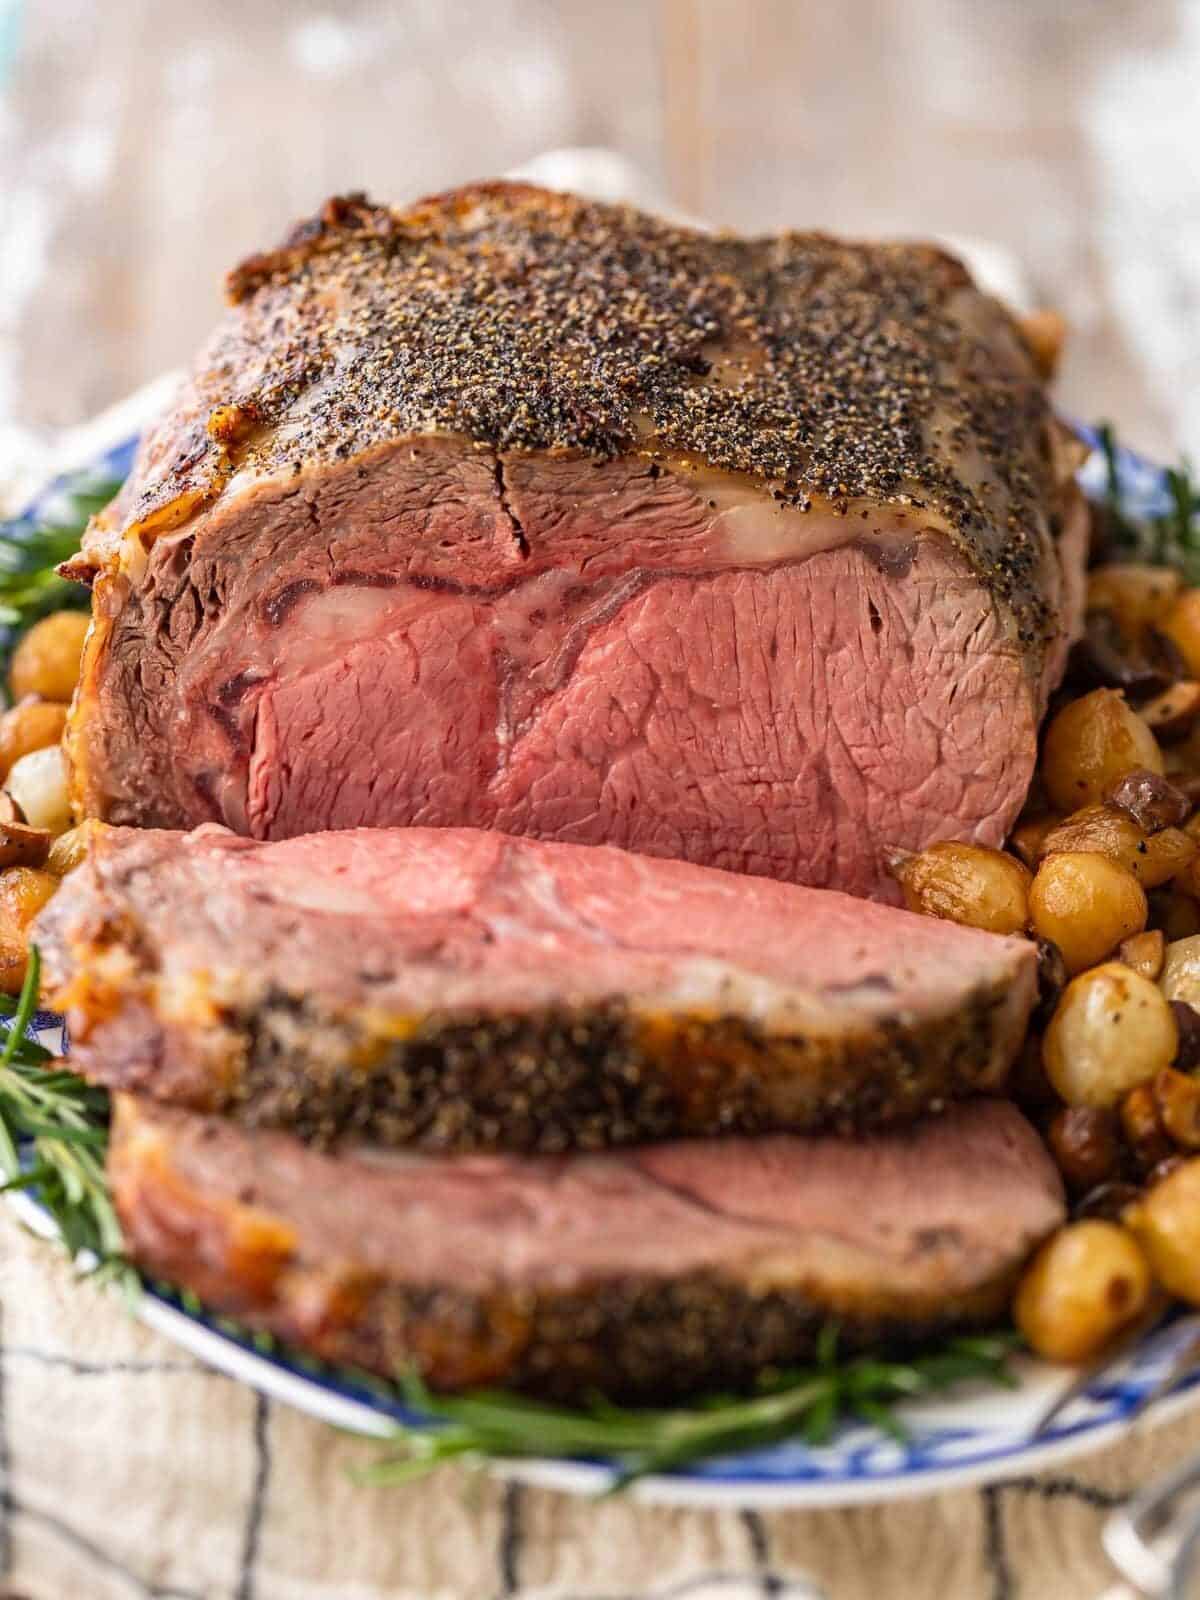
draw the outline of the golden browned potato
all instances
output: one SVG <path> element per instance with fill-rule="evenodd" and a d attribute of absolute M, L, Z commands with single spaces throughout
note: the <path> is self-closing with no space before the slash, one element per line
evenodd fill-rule
<path fill-rule="evenodd" d="M 1168 1000 L 1177 1000 L 1200 1006 L 1200 935 L 1193 935 L 1167 943 L 1160 981 L 1161 987 Z"/>
<path fill-rule="evenodd" d="M 28 953 L 28 930 L 35 917 L 57 889 L 59 880 L 49 872 L 29 867 L 15 867 L 0 873 L 0 989 L 9 993 L 18 993 L 24 980 Z"/>
<path fill-rule="evenodd" d="M 1031 875 L 1021 862 L 1003 852 L 969 844 L 949 841 L 935 844 L 915 855 L 896 855 L 891 866 L 910 910 L 1001 934 L 1016 934 L 1024 929 L 1028 919 L 1027 896 Z"/>
<path fill-rule="evenodd" d="M 1029 892 L 1029 911 L 1035 933 L 1057 945 L 1069 973 L 1075 974 L 1099 962 L 1114 951 L 1122 941 L 1144 930 L 1149 912 L 1145 892 L 1132 873 L 1102 854 L 1066 852 L 1047 856 L 1039 868 Z"/>
<path fill-rule="evenodd" d="M 24 700 L 0 716 L 0 781 L 7 774 L 13 764 L 25 754 L 57 744 L 61 741 L 67 716 L 67 705 L 56 702 L 34 700 Z"/>
<path fill-rule="evenodd" d="M 1150 729 L 1131 708 L 1120 691 L 1098 689 L 1063 706 L 1046 732 L 1041 769 L 1043 780 L 1053 805 L 1065 813 L 1101 801 L 1114 783 L 1137 767 L 1161 774 L 1164 770 L 1163 755 Z"/>
<path fill-rule="evenodd" d="M 1118 949 L 1118 958 L 1140 975 L 1152 981 L 1157 981 L 1163 970 L 1166 946 L 1165 935 L 1161 929 L 1150 929 L 1125 939 Z"/>
<path fill-rule="evenodd" d="M 53 839 L 50 845 L 46 864 L 49 870 L 61 878 L 80 864 L 86 858 L 92 837 L 98 825 L 94 820 L 88 820 Z"/>
<path fill-rule="evenodd" d="M 1167 827 L 1151 833 L 1145 830 L 1127 813 L 1112 805 L 1100 804 L 1085 807 L 1059 822 L 1043 836 L 1038 853 L 1039 862 L 1059 852 L 1094 853 L 1104 855 L 1131 872 L 1145 888 L 1159 887 L 1185 870 L 1200 857 L 1200 841 L 1182 828 Z"/>
<path fill-rule="evenodd" d="M 1088 576 L 1087 607 L 1088 612 L 1105 611 L 1113 615 L 1124 635 L 1133 642 L 1147 625 L 1160 623 L 1170 611 L 1181 589 L 1182 579 L 1179 573 L 1169 568 L 1139 563 L 1110 563 L 1094 569 Z"/>
<path fill-rule="evenodd" d="M 1177 875 L 1177 886 L 1195 900 L 1200 894 L 1200 853 L 1197 853 L 1182 869 Z"/>
<path fill-rule="evenodd" d="M 29 753 L 15 762 L 3 786 L 16 802 L 29 825 L 57 834 L 70 827 L 71 815 L 68 778 L 65 759 L 61 747 L 56 745 Z"/>
<path fill-rule="evenodd" d="M 1009 843 L 1013 851 L 1026 866 L 1034 871 L 1040 857 L 1044 840 L 1061 824 L 1062 819 L 1055 814 L 1050 813 L 1025 819 L 1014 828 Z"/>
<path fill-rule="evenodd" d="M 1200 716 L 1200 681 L 1185 679 L 1176 682 L 1139 707 L 1139 714 L 1160 742 L 1168 742 L 1184 737 Z"/>
<path fill-rule="evenodd" d="M 1069 1224 L 1052 1237 L 1038 1253 L 1019 1285 L 1014 1307 L 1016 1323 L 1032 1349 L 1047 1360 L 1075 1363 L 1085 1362 L 1103 1351 L 1119 1334 L 1146 1311 L 1154 1285 L 1146 1255 L 1131 1232 L 1111 1221 L 1085 1220 Z"/>
<path fill-rule="evenodd" d="M 1177 646 L 1191 677 L 1200 677 L 1200 588 L 1188 588 L 1181 593 L 1165 616 L 1159 620 L 1157 627 Z"/>
<path fill-rule="evenodd" d="M 1080 974 L 1066 987 L 1043 1038 L 1043 1061 L 1051 1084 L 1066 1104 L 1106 1109 L 1115 1108 L 1128 1091 L 1149 1080 L 1175 1059 L 1179 1035 L 1171 1008 L 1158 986 L 1118 962 L 1111 962 Z"/>
<path fill-rule="evenodd" d="M 48 871 L 19 866 L 0 872 L 0 919 L 8 926 L 26 928 L 58 887 L 58 879 Z"/>
<path fill-rule="evenodd" d="M 1138 1085 L 1126 1094 L 1120 1103 L 1119 1118 L 1125 1143 L 1141 1172 L 1145 1173 L 1156 1167 L 1161 1161 L 1172 1154 L 1173 1148 L 1162 1122 L 1158 1102 L 1153 1091 L 1153 1080 Z"/>
<path fill-rule="evenodd" d="M 1156 1075 L 1152 1086 L 1162 1126 L 1174 1144 L 1189 1152 L 1200 1152 L 1200 1081 L 1188 1073 L 1166 1067 Z"/>
<path fill-rule="evenodd" d="M 1198 853 L 1186 867 L 1176 875 L 1177 879 L 1176 887 L 1195 898 L 1200 894 L 1200 848 Z M 1196 812 L 1185 824 L 1182 831 L 1200 847 L 1200 812 Z"/>
<path fill-rule="evenodd" d="M 1192 1304 L 1200 1304 L 1200 1157 L 1184 1162 L 1154 1186 L 1128 1214 L 1129 1225 L 1136 1234 L 1148 1258 L 1155 1277 L 1172 1294 Z"/>
<path fill-rule="evenodd" d="M 1193 780 L 1200 771 L 1200 718 L 1189 726 L 1181 737 L 1177 736 L 1169 737 L 1167 743 L 1171 759 L 1170 764 L 1177 774 Z"/>
<path fill-rule="evenodd" d="M 15 701 L 32 694 L 48 701 L 69 702 L 77 684 L 83 645 L 90 619 L 87 613 L 76 611 L 59 611 L 51 614 L 34 624 L 19 642 L 14 652 L 10 669 L 10 689 Z"/>

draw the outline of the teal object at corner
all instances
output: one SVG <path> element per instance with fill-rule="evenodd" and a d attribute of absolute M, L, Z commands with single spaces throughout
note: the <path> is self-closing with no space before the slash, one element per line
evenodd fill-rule
<path fill-rule="evenodd" d="M 15 60 L 18 49 L 23 8 L 23 0 L 0 0 L 0 90 L 2 90 Z"/>

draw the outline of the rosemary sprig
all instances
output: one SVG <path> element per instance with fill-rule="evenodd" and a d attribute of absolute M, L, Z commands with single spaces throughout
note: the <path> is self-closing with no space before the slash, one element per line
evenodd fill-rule
<path fill-rule="evenodd" d="M 1009 1334 L 952 1339 L 938 1350 L 903 1361 L 857 1358 L 839 1360 L 834 1329 L 827 1329 L 812 1367 L 779 1374 L 752 1396 L 714 1396 L 689 1407 L 663 1409 L 619 1407 L 598 1401 L 582 1407 L 558 1407 L 498 1389 L 438 1397 L 410 1372 L 400 1381 L 405 1400 L 423 1418 L 433 1418 L 440 1426 L 397 1424 L 394 1438 L 378 1460 L 359 1474 L 367 1482 L 389 1484 L 407 1482 L 452 1461 L 480 1461 L 529 1457 L 600 1458 L 617 1466 L 615 1490 L 648 1473 L 674 1470 L 700 1460 L 766 1446 L 794 1437 L 816 1446 L 827 1441 L 840 1421 L 854 1417 L 901 1439 L 907 1436 L 893 1409 L 897 1404 L 968 1381 L 1013 1386 L 1008 1360 L 1016 1341 Z"/>
<path fill-rule="evenodd" d="M 104 1166 L 108 1135 L 108 1096 L 54 1063 L 55 1057 L 26 1033 L 35 1009 L 40 979 L 40 961 L 36 945 L 30 951 L 26 978 L 18 1000 L 0 995 L 0 1014 L 11 1018 L 0 1060 L 0 1190 L 32 1188 L 58 1228 L 63 1245 L 86 1272 L 133 1287 L 137 1277 L 124 1259 L 120 1228 L 109 1195 Z"/>
<path fill-rule="evenodd" d="M 1107 422 L 1099 424 L 1096 430 L 1105 467 L 1104 506 L 1107 530 L 1116 548 L 1130 558 L 1178 568 L 1190 584 L 1200 583 L 1200 487 L 1194 479 L 1190 465 L 1185 459 L 1178 467 L 1166 469 L 1164 476 L 1170 509 L 1158 517 L 1140 518 L 1130 515 L 1122 482 L 1119 457 L 1119 446 L 1113 426 Z"/>
<path fill-rule="evenodd" d="M 61 580 L 54 571 L 58 564 L 76 554 L 89 519 L 109 502 L 120 486 L 120 480 L 81 473 L 56 499 L 54 515 L 39 520 L 23 516 L 0 523 L 0 649 L 6 653 L 16 634 L 48 611 L 88 605 L 88 592 L 84 587 Z"/>
<path fill-rule="evenodd" d="M 11 1019 L 0 1055 L 0 1191 L 22 1188 L 33 1190 L 57 1227 L 64 1248 L 89 1274 L 118 1282 L 132 1291 L 139 1280 L 122 1255 L 121 1233 L 109 1195 L 104 1167 L 108 1136 L 108 1096 L 52 1062 L 54 1058 L 25 1031 L 36 1007 L 40 978 L 39 952 L 31 947 L 25 981 L 18 1000 L 0 994 L 0 1015 Z M 58 578 L 55 567 L 77 553 L 87 522 L 118 492 L 120 480 L 87 472 L 78 474 L 54 496 L 52 514 L 41 519 L 25 516 L 0 522 L 0 669 L 6 668 L 8 655 L 20 634 L 47 611 L 88 605 L 88 590 Z"/>

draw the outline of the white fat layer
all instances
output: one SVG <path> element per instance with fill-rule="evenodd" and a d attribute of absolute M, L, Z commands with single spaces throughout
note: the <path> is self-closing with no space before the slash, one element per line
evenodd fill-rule
<path fill-rule="evenodd" d="M 799 994 L 794 987 L 784 988 L 772 978 L 734 967 L 719 959 L 697 956 L 675 956 L 671 964 L 671 981 L 652 995 L 633 1001 L 632 1009 L 687 1014 L 729 1013 L 778 1033 L 797 1031 L 807 1034 L 846 1031 L 846 1011 L 823 1003 L 817 995 Z M 856 1006 L 856 1015 L 861 1015 L 862 1005 Z"/>

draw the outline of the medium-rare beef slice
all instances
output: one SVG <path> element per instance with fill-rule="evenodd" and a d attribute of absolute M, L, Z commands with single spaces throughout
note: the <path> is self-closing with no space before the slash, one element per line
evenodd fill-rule
<path fill-rule="evenodd" d="M 279 250 L 232 275 L 231 308 L 172 409 L 149 434 L 126 490 L 90 530 L 78 572 L 95 579 L 94 624 L 69 737 L 79 811 L 118 823 L 178 827 L 213 820 L 260 839 L 359 825 L 472 825 L 569 842 L 595 843 L 896 899 L 884 854 L 954 836 L 998 845 L 1016 815 L 1034 766 L 1037 726 L 1078 612 L 1084 518 L 1066 447 L 1018 324 L 946 254 L 925 244 L 851 244 L 810 232 L 754 240 L 689 231 L 636 213 L 519 185 L 469 187 L 401 212 L 339 200 Z"/>
<path fill-rule="evenodd" d="M 1020 1043 L 1035 988 L 1033 947 L 846 896 L 598 847 L 558 845 L 478 830 L 355 830 L 262 844 L 210 827 L 193 834 L 99 828 L 87 861 L 68 876 L 36 928 L 53 997 L 69 1015 L 73 1062 L 94 1081 L 258 1123 L 288 1127 L 322 1143 L 348 1131 L 383 1145 L 558 1150 L 690 1134 L 863 1125 L 912 1116 L 952 1097 L 998 1087 Z"/>
<path fill-rule="evenodd" d="M 411 1365 L 439 1389 L 498 1382 L 569 1398 L 593 1392 L 652 1399 L 751 1382 L 766 1368 L 806 1360 L 823 1323 L 835 1318 L 846 1348 L 907 1344 L 944 1330 L 984 1326 L 1002 1312 L 1024 1259 L 1065 1216 L 1059 1176 L 1034 1132 L 1008 1102 L 979 1101 L 905 1130 L 856 1141 L 788 1136 L 667 1144 L 599 1155 L 426 1157 L 314 1151 L 293 1138 L 120 1095 L 109 1162 L 113 1193 L 132 1258 L 144 1269 L 195 1291 L 205 1302 L 326 1357 L 391 1376 Z"/>

